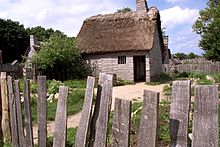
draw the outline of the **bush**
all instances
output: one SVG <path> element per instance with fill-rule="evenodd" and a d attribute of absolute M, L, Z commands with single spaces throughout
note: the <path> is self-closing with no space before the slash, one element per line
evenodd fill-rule
<path fill-rule="evenodd" d="M 207 74 L 206 73 L 198 72 L 192 72 L 191 74 L 190 72 L 189 78 L 196 78 L 201 79 L 205 79 Z"/>
<path fill-rule="evenodd" d="M 40 72 L 48 77 L 48 79 L 64 80 L 72 78 L 82 78 L 85 72 L 85 66 L 84 62 L 81 57 L 79 49 L 76 48 L 76 39 L 56 34 L 52 34 L 47 43 L 46 41 L 41 47 L 40 50 L 33 58 L 34 63 L 37 65 L 37 68 Z"/>
<path fill-rule="evenodd" d="M 189 78 L 190 74 L 191 73 L 185 72 L 181 72 L 183 73 L 176 73 L 175 76 L 176 79 Z"/>
<path fill-rule="evenodd" d="M 216 83 L 220 83 L 220 73 L 214 73 L 210 75 L 214 78 L 214 79 Z"/>

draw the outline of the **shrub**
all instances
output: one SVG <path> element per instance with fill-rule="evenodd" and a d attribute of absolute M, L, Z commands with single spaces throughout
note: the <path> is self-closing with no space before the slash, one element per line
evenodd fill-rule
<path fill-rule="evenodd" d="M 71 78 L 82 78 L 85 72 L 85 66 L 84 62 L 81 57 L 79 50 L 79 49 L 76 48 L 76 39 L 56 34 L 52 34 L 47 43 L 46 41 L 41 47 L 40 50 L 33 58 L 34 63 L 37 65 L 37 68 L 40 72 L 48 77 L 48 79 L 65 80 Z"/>
<path fill-rule="evenodd" d="M 191 74 L 187 72 L 183 72 L 181 73 L 177 73 L 175 74 L 175 78 L 179 79 L 180 77 L 180 79 L 183 78 L 188 78 L 190 75 Z"/>
<path fill-rule="evenodd" d="M 210 75 L 214 78 L 214 79 L 216 83 L 220 83 L 220 73 L 214 73 Z"/>

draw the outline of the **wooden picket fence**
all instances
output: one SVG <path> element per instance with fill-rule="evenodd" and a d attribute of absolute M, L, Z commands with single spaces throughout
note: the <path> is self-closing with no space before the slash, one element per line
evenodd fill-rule
<path fill-rule="evenodd" d="M 209 64 L 216 63 L 220 63 L 220 62 L 216 61 L 208 60 L 204 58 L 199 57 L 199 58 L 188 59 L 178 60 L 183 64 L 189 64 L 187 63 L 192 64 Z"/>
<path fill-rule="evenodd" d="M 100 73 L 99 78 L 96 102 L 93 109 L 93 101 L 95 78 L 93 77 L 88 77 L 83 109 L 81 116 L 80 124 L 77 131 L 75 143 L 75 147 L 83 147 L 87 146 L 102 147 L 107 147 L 107 130 L 112 101 L 112 97 L 113 83 L 112 85 L 113 76 L 108 74 Z M 10 76 L 6 78 L 5 74 L 1 74 L 1 92 L 2 104 L 9 105 L 9 111 L 10 115 L 5 116 L 7 109 L 2 107 L 2 120 L 4 120 L 10 116 L 10 122 L 13 147 L 34 147 L 30 103 L 30 80 L 24 80 L 24 93 L 25 125 L 24 129 L 22 122 L 21 106 L 19 86 L 19 81 L 13 80 Z M 195 103 L 193 117 L 192 147 L 218 147 L 218 88 L 215 84 L 211 86 L 196 86 L 195 91 Z M 191 86 L 190 81 L 174 81 L 172 95 L 170 111 L 170 119 L 169 123 L 170 129 L 171 142 L 170 146 L 173 147 L 179 146 L 183 147 L 187 147 L 189 142 L 188 136 L 189 118 L 191 99 Z M 159 93 L 151 91 L 144 90 L 143 104 L 138 141 L 138 147 L 153 147 L 157 146 L 158 127 Z M 130 143 L 131 110 L 132 102 L 127 100 L 120 99 L 116 99 L 115 102 L 112 127 L 112 146 L 117 147 L 128 147 Z M 59 94 L 57 110 L 55 120 L 55 127 L 53 141 L 53 147 L 65 147 L 66 140 L 67 118 L 67 101 L 68 87 L 62 86 L 59 90 Z M 39 76 L 37 80 L 38 86 L 37 111 L 38 109 L 38 143 L 39 147 L 46 147 L 47 125 L 46 116 L 47 108 L 46 85 L 46 76 Z M 1 128 L 3 131 L 3 137 L 7 131 L 6 128 Z"/>
<path fill-rule="evenodd" d="M 7 72 L 9 76 L 10 74 L 13 78 L 18 79 L 16 78 L 20 78 L 24 75 L 23 74 L 22 68 L 24 68 L 18 63 L 13 64 L 12 62 L 12 64 L 8 63 L 4 64 L 0 64 L 0 72 Z"/>
<path fill-rule="evenodd" d="M 203 64 L 192 64 L 188 63 L 190 64 L 185 64 L 173 65 L 167 64 L 163 65 L 164 69 L 164 72 L 168 73 L 177 72 L 181 73 L 184 72 L 196 72 L 211 73 L 220 72 L 220 63 Z"/>

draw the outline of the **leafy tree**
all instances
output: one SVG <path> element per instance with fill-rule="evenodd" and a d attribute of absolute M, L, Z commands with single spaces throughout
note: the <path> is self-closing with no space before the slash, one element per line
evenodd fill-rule
<path fill-rule="evenodd" d="M 2 50 L 3 62 L 4 63 L 9 63 L 15 61 L 13 60 L 17 60 L 21 61 L 22 59 L 22 54 L 23 56 L 28 46 L 28 36 L 24 28 L 24 26 L 19 24 L 19 22 L 17 22 L 10 20 L 5 20 L 0 18 L 0 50 Z"/>
<path fill-rule="evenodd" d="M 126 8 L 118 9 L 117 12 L 118 13 L 124 12 L 123 13 L 132 11 L 132 9 L 128 7 L 124 7 Z"/>
<path fill-rule="evenodd" d="M 188 54 L 187 57 L 189 59 L 193 59 L 199 56 L 197 55 L 192 52 Z"/>
<path fill-rule="evenodd" d="M 65 80 L 68 78 L 81 78 L 83 75 L 85 70 L 84 67 L 85 67 L 79 51 L 76 47 L 76 39 L 73 37 L 68 37 L 58 34 L 54 33 L 56 34 L 52 34 L 47 42 L 41 46 L 40 50 L 33 58 L 34 63 L 36 63 L 38 69 L 50 79 Z"/>
<path fill-rule="evenodd" d="M 177 53 L 173 55 L 175 56 L 179 59 L 181 60 L 186 59 L 187 59 L 187 54 L 181 53 Z"/>
<path fill-rule="evenodd" d="M 194 31 L 199 34 L 201 35 L 201 39 L 199 45 L 205 52 L 204 55 L 207 59 L 211 59 L 220 61 L 220 26 L 220 5 L 219 1 L 213 0 L 209 0 L 208 4 L 207 2 L 208 7 L 203 10 L 200 11 L 200 15 L 193 26 Z"/>
<path fill-rule="evenodd" d="M 38 27 L 27 28 L 26 30 L 28 34 L 29 35 L 33 35 L 37 36 L 38 40 L 41 41 L 47 41 L 50 37 L 51 35 L 55 33 L 56 34 L 58 34 L 62 36 L 66 36 L 64 33 L 58 30 L 56 30 L 56 31 L 51 28 L 50 29 L 46 29 L 40 26 L 36 26 Z"/>
<path fill-rule="evenodd" d="M 182 53 L 178 53 L 174 54 L 174 56 L 181 60 L 188 59 L 192 59 L 198 57 L 199 57 L 199 56 L 195 54 L 192 52 L 188 54 Z"/>

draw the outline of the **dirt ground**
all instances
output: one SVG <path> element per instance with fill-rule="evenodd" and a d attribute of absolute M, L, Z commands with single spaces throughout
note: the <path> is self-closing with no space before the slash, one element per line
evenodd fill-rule
<path fill-rule="evenodd" d="M 115 87 L 113 87 L 113 94 L 112 105 L 112 109 L 114 109 L 114 106 L 115 98 L 119 98 L 124 99 L 131 100 L 131 101 L 135 99 L 136 100 L 140 100 L 140 102 L 143 98 L 143 91 L 145 90 L 149 90 L 153 91 L 160 92 L 160 99 L 162 99 L 164 98 L 163 93 L 163 89 L 165 85 L 165 84 L 158 85 L 154 86 L 147 85 L 144 83 L 138 83 L 134 85 L 130 85 Z M 79 125 L 81 114 L 81 112 L 69 117 L 68 116 L 67 128 L 76 127 Z M 49 136 L 52 136 L 55 124 L 53 120 L 52 122 L 48 122 L 47 127 Z M 38 130 L 37 125 L 36 123 L 33 128 L 34 140 L 35 143 L 37 143 L 37 134 Z M 98 89 L 95 89 L 95 94 L 97 90 Z"/>

